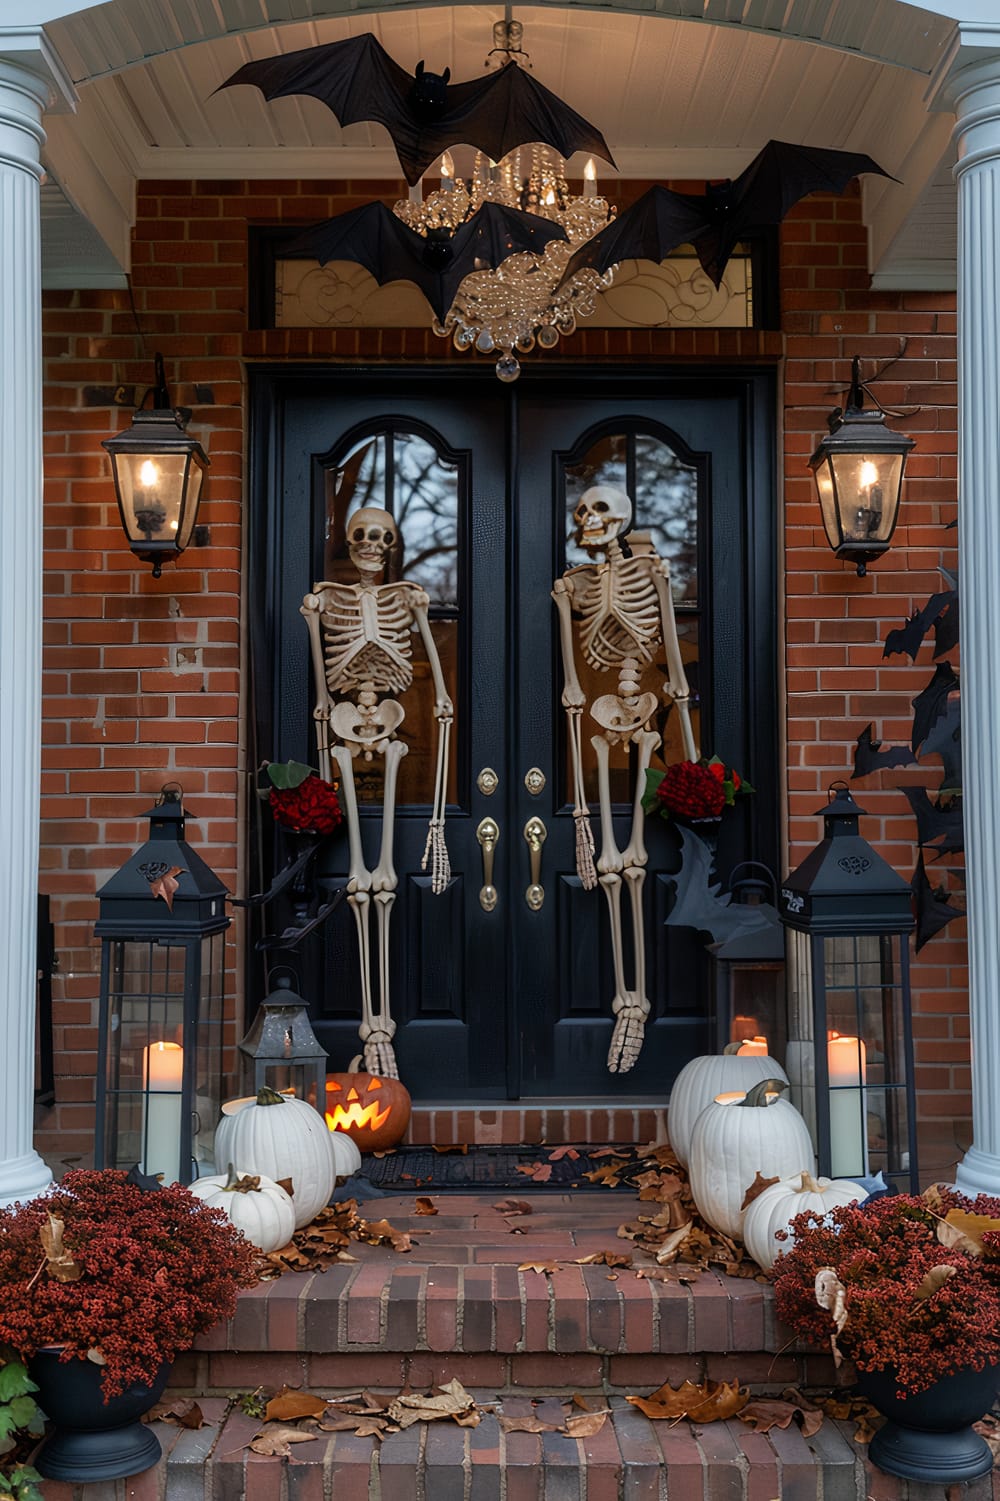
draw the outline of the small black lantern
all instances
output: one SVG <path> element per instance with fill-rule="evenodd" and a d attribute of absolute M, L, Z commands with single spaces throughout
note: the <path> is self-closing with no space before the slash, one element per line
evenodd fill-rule
<path fill-rule="evenodd" d="M 745 908 L 752 920 L 722 941 L 707 946 L 712 960 L 718 1052 L 735 1045 L 743 1052 L 770 1056 L 783 1063 L 787 1038 L 784 983 L 785 963 L 785 936 L 775 904 L 776 884 L 772 871 L 759 862 L 744 862 L 733 870 L 729 883 L 731 909 Z"/>
<path fill-rule="evenodd" d="M 144 815 L 150 818 L 149 838 L 99 891 L 100 912 L 95 931 L 102 941 L 95 1165 L 126 1168 L 138 1163 L 144 1173 L 186 1183 L 214 1168 L 214 1134 L 222 1100 L 222 1047 L 227 889 L 184 838 L 185 814 L 178 789 L 165 788 L 155 806 Z"/>
<path fill-rule="evenodd" d="M 155 386 L 147 391 L 142 404 L 133 414 L 131 427 L 102 441 L 102 446 L 109 453 L 122 525 L 132 551 L 144 561 L 153 563 L 153 577 L 160 577 L 163 562 L 181 555 L 193 534 L 204 474 L 210 462 L 200 443 L 185 431 L 191 410 L 173 407 L 165 379 L 162 355 L 155 354 Z M 147 410 L 145 404 L 151 397 L 153 409 Z"/>
<path fill-rule="evenodd" d="M 865 388 L 859 376 L 859 358 L 855 357 L 852 364 L 852 382 L 845 409 L 836 408 L 829 418 L 829 434 L 822 439 L 808 463 L 813 472 L 827 538 L 837 557 L 856 563 L 858 576 L 865 576 L 868 563 L 887 551 L 896 525 L 905 460 L 915 440 L 885 428 L 885 412 L 879 407 L 863 410 Z"/>
<path fill-rule="evenodd" d="M 784 924 L 808 935 L 815 1053 L 816 1131 L 820 1174 L 854 1179 L 882 1171 L 887 1181 L 917 1192 L 918 1178 L 909 965 L 909 934 L 915 928 L 911 888 L 858 832 L 858 817 L 864 812 L 841 783 L 823 810 L 824 838 L 781 886 L 779 908 Z"/>
<path fill-rule="evenodd" d="M 255 1094 L 265 1085 L 277 1091 L 288 1091 L 307 1101 L 322 1113 L 325 1108 L 325 1088 L 327 1053 L 316 1039 L 309 1020 L 307 1002 L 291 988 L 291 974 L 274 972 L 272 976 L 274 988 L 261 1004 L 250 1030 L 238 1047 L 243 1057 L 246 1090 Z"/>

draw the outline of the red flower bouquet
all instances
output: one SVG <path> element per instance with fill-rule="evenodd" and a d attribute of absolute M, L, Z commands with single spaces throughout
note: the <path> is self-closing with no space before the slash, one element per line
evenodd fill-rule
<path fill-rule="evenodd" d="M 941 1378 L 968 1369 L 977 1371 L 1000 1360 L 1000 1200 L 981 1195 L 972 1201 L 951 1189 L 931 1188 L 921 1197 L 899 1194 L 832 1209 L 827 1215 L 806 1211 L 791 1222 L 794 1242 L 773 1267 L 776 1312 L 801 1338 L 842 1350 L 862 1372 L 887 1371 L 895 1377 L 899 1397 L 926 1390 Z"/>
<path fill-rule="evenodd" d="M 255 1285 L 255 1250 L 219 1211 L 210 1209 L 180 1185 L 145 1191 L 119 1170 L 69 1171 L 60 1186 L 36 1199 L 0 1211 L 0 1339 L 27 1359 L 44 1347 L 61 1347 L 63 1360 L 89 1358 L 103 1367 L 102 1388 L 107 1399 L 135 1384 L 151 1385 L 161 1365 L 191 1347 L 196 1336 L 234 1313 L 238 1288 Z"/>
<path fill-rule="evenodd" d="M 658 813 L 665 818 L 684 821 L 713 820 L 720 818 L 726 807 L 733 804 L 737 795 L 745 795 L 753 790 L 740 774 L 717 758 L 672 763 L 664 773 L 651 769 L 646 772 L 647 783 L 642 805 L 648 813 Z"/>
<path fill-rule="evenodd" d="M 308 766 L 292 761 L 285 763 L 268 763 L 267 772 L 271 785 L 268 795 L 269 804 L 275 821 L 284 827 L 297 832 L 309 831 L 325 835 L 334 832 L 344 819 L 335 786 L 325 781 Z"/>

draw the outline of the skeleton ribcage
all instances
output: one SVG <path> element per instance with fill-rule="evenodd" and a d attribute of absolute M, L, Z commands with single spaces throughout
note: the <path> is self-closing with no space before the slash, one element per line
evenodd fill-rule
<path fill-rule="evenodd" d="M 584 657 L 591 666 L 605 670 L 619 666 L 625 657 L 635 657 L 642 661 L 650 661 L 662 636 L 658 597 L 645 559 L 616 559 L 607 566 L 586 565 L 571 572 L 574 607 L 579 617 L 578 631 Z"/>
<path fill-rule="evenodd" d="M 323 605 L 321 619 L 326 681 L 331 694 L 337 697 L 347 696 L 369 682 L 377 693 L 394 695 L 407 691 L 412 681 L 411 648 L 412 606 L 415 601 L 415 586 L 402 582 L 364 590 L 359 586 L 329 585 L 322 592 Z"/>

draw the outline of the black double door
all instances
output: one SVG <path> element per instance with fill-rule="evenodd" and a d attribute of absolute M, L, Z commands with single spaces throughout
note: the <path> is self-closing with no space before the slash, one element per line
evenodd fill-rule
<path fill-rule="evenodd" d="M 433 786 L 435 739 L 430 676 L 418 636 L 413 636 L 414 682 L 406 697 L 394 852 L 399 888 L 392 911 L 389 979 L 400 1073 L 416 1099 L 538 1098 L 661 1099 L 682 1064 L 708 1042 L 712 1017 L 705 935 L 665 925 L 679 861 L 677 835 L 659 819 L 647 821 L 648 872 L 643 895 L 650 1018 L 641 1058 L 627 1075 L 606 1070 L 614 988 L 608 908 L 602 890 L 584 891 L 575 873 L 574 830 L 553 580 L 576 561 L 570 514 L 588 485 L 614 482 L 636 497 L 635 541 L 670 556 L 682 653 L 693 690 L 700 746 L 744 770 L 758 791 L 725 822 L 719 870 L 751 857 L 774 861 L 776 770 L 772 386 L 767 372 L 526 371 L 512 388 L 479 370 L 258 370 L 253 375 L 250 608 L 256 757 L 316 762 L 312 712 L 315 694 L 301 600 L 318 580 L 355 578 L 346 554 L 344 519 L 361 504 L 390 509 L 401 533 L 389 576 L 416 579 L 430 594 L 433 637 L 456 708 L 446 829 L 453 879 L 439 896 L 421 866 Z M 312 1003 L 314 1027 L 337 1068 L 356 1053 L 360 979 L 355 918 L 344 902 L 294 958 L 301 987 Z M 365 856 L 375 866 L 381 830 L 381 763 L 356 763 Z M 611 768 L 619 844 L 628 840 L 634 771 L 625 752 Z M 320 877 L 330 890 L 347 880 L 347 838 L 334 840 Z M 658 716 L 664 744 L 653 766 L 682 755 L 674 714 Z M 253 859 L 264 876 L 286 853 L 267 827 Z M 596 778 L 584 718 L 585 765 L 597 839 Z M 653 662 L 643 684 L 661 690 L 665 672 Z M 615 692 L 616 681 L 585 679 L 588 692 Z M 626 919 L 625 964 L 635 961 Z"/>

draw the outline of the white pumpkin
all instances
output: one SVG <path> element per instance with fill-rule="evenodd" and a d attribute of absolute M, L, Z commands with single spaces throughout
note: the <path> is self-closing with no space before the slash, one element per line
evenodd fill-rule
<path fill-rule="evenodd" d="M 708 1223 L 730 1237 L 739 1238 L 742 1232 L 743 1198 L 759 1172 L 765 1178 L 786 1178 L 801 1169 L 802 1163 L 814 1160 L 812 1142 L 804 1120 L 795 1107 L 778 1096 L 779 1080 L 774 1091 L 766 1090 L 764 1080 L 746 1092 L 729 1092 L 719 1096 L 704 1109 L 695 1123 L 691 1141 L 689 1171 L 692 1193 L 697 1207 Z"/>
<path fill-rule="evenodd" d="M 743 1222 L 743 1238 L 748 1252 L 763 1269 L 770 1270 L 778 1258 L 792 1246 L 794 1238 L 788 1228 L 792 1219 L 801 1212 L 812 1211 L 824 1215 L 837 1206 L 858 1202 L 866 1196 L 866 1190 L 855 1182 L 822 1177 L 815 1179 L 807 1169 L 794 1176 L 770 1185 L 754 1199 L 745 1212 Z M 777 1232 L 788 1232 L 786 1239 L 776 1240 Z"/>
<path fill-rule="evenodd" d="M 341 1130 L 331 1130 L 330 1135 L 334 1154 L 337 1179 L 344 1179 L 361 1170 L 362 1154 L 357 1144 L 351 1137 Z"/>
<path fill-rule="evenodd" d="M 668 1134 L 670 1145 L 681 1164 L 686 1167 L 689 1161 L 692 1132 L 696 1121 L 704 1108 L 720 1094 L 733 1091 L 745 1091 L 761 1081 L 772 1077 L 787 1082 L 785 1072 L 776 1060 L 767 1056 L 720 1054 L 695 1057 L 681 1070 L 670 1092 L 668 1116 Z"/>
<path fill-rule="evenodd" d="M 295 1227 L 295 1213 L 291 1197 L 276 1181 L 264 1175 L 239 1175 L 230 1163 L 227 1174 L 201 1178 L 190 1184 L 190 1192 L 209 1207 L 221 1210 L 242 1234 L 262 1251 L 266 1253 L 287 1245 L 292 1238 Z"/>
<path fill-rule="evenodd" d="M 296 1229 L 308 1224 L 330 1200 L 338 1170 L 332 1136 L 322 1116 L 305 1101 L 293 1096 L 279 1094 L 266 1087 L 260 1090 L 255 1100 L 227 1102 L 215 1133 L 215 1163 L 233 1163 L 240 1173 L 267 1176 L 276 1181 L 291 1179 Z"/>

